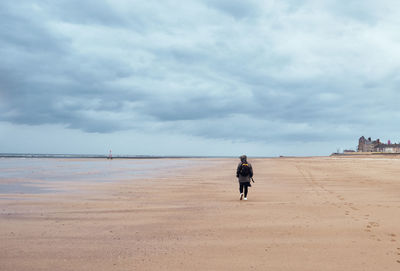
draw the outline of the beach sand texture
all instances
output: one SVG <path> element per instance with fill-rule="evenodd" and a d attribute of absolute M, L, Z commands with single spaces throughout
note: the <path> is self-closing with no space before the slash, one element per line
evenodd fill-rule
<path fill-rule="evenodd" d="M 191 159 L 189 163 L 177 169 L 167 166 L 155 173 L 133 176 L 129 165 L 152 163 L 151 161 L 131 160 L 115 160 L 106 162 L 113 168 L 103 179 L 104 172 L 96 172 L 96 163 L 91 165 L 89 170 L 73 178 L 77 165 L 87 163 L 89 160 L 62 160 L 56 165 L 67 177 L 56 180 L 30 177 L 29 172 L 22 178 L 3 168 L 0 174 L 3 192 L 0 196 L 0 270 L 242 270 L 400 270 L 400 158 L 311 157 L 300 158 L 249 159 L 254 169 L 256 182 L 250 190 L 247 201 L 239 201 L 238 185 L 235 176 L 238 159 Z M 3 188 L 14 183 L 22 182 L 43 190 L 18 193 Z M 183 159 L 166 159 L 157 163 L 181 164 Z"/>

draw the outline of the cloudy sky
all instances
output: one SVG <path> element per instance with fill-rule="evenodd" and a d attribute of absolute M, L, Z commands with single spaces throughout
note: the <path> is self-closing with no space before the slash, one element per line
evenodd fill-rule
<path fill-rule="evenodd" d="M 0 5 L 0 152 L 32 153 L 77 153 L 106 154 L 110 148 L 115 154 L 168 155 L 238 155 L 245 153 L 252 156 L 301 155 L 328 155 L 338 149 L 355 148 L 361 135 L 400 142 L 400 2 L 395 0 L 308 1 L 304 0 L 271 1 L 245 0 L 158 0 L 83 0 L 1 0 Z"/>

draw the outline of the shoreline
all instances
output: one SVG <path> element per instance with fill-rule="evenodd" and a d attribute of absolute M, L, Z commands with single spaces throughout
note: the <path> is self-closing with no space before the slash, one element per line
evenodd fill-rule
<path fill-rule="evenodd" d="M 182 156 L 176 155 L 178 156 L 168 155 L 164 156 L 160 155 L 159 156 L 145 155 L 116 155 L 111 158 L 107 155 L 102 155 L 80 154 L 20 154 L 10 153 L 12 154 L 4 153 L 0 153 L 0 158 L 64 158 L 69 159 L 67 158 L 82 159 L 88 158 L 99 159 L 157 159 L 193 159 L 210 158 L 215 159 L 234 158 L 238 158 L 234 156 Z M 256 158 L 274 158 L 272 157 L 253 157 Z"/>

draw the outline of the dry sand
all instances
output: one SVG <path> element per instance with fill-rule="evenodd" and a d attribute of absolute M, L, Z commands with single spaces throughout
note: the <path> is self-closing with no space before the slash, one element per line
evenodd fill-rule
<path fill-rule="evenodd" d="M 238 159 L 207 159 L 194 168 L 185 168 L 149 179 L 121 180 L 117 182 L 96 184 L 75 182 L 67 184 L 68 190 L 55 193 L 14 195 L 10 194 L 0 194 L 0 270 L 245 270 L 400 270 L 400 159 L 374 158 L 316 157 L 302 158 L 250 159 L 255 172 L 255 183 L 249 193 L 249 201 L 240 201 L 235 172 Z"/>

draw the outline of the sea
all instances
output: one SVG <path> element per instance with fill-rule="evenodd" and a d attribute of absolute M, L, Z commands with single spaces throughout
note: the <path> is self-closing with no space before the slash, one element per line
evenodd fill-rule
<path fill-rule="evenodd" d="M 114 156 L 111 160 L 109 156 L 99 155 L 48 154 L 0 154 L 0 194 L 29 194 L 56 193 L 58 188 L 63 186 L 55 184 L 60 183 L 67 184 L 72 182 L 99 183 L 109 183 L 130 180 L 137 180 L 144 179 L 171 173 L 183 169 L 207 163 L 204 159 L 196 159 L 205 157 L 159 156 Z"/>

